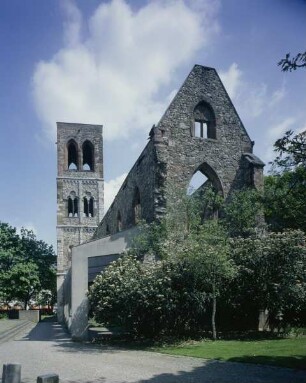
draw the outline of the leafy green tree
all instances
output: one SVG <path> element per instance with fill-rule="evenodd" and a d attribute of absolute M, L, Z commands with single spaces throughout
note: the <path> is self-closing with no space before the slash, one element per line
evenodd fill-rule
<path fill-rule="evenodd" d="M 243 237 L 247 237 L 255 233 L 264 226 L 263 217 L 264 214 L 263 209 L 263 199 L 261 194 L 255 189 L 251 188 L 234 192 L 231 197 L 231 199 L 224 207 L 224 224 L 230 237 L 235 237 L 239 236 Z"/>
<path fill-rule="evenodd" d="M 235 297 L 232 297 L 234 305 L 242 311 L 246 309 L 251 305 L 257 308 L 257 312 L 263 309 L 268 309 L 270 313 L 270 318 L 271 322 L 281 313 L 287 321 L 292 323 L 293 318 L 299 319 L 306 307 L 305 305 L 306 293 L 306 241 L 305 234 L 300 231 L 289 231 L 281 233 L 268 233 L 263 237 L 237 238 L 232 243 L 232 256 L 239 268 L 238 276 L 229 288 L 229 291 L 235 291 Z"/>
<path fill-rule="evenodd" d="M 299 229 L 306 231 L 306 207 L 305 203 L 306 193 L 306 132 L 301 133 L 294 135 L 292 131 L 287 131 L 284 136 L 275 142 L 274 149 L 277 154 L 276 158 L 272 163 L 272 174 L 265 178 L 265 194 L 264 199 L 266 220 L 274 231 L 282 230 L 286 228 Z"/>
<path fill-rule="evenodd" d="M 301 166 L 292 171 L 286 171 L 281 174 L 275 175 L 270 175 L 265 178 L 264 200 L 266 221 L 273 231 L 280 231 L 286 229 L 299 229 L 306 232 L 306 206 L 305 202 L 306 198 L 306 167 Z"/>
<path fill-rule="evenodd" d="M 274 171 L 277 173 L 290 170 L 293 170 L 297 167 L 302 166 L 306 167 L 306 131 L 294 135 L 293 131 L 290 130 L 285 133 L 283 137 L 277 140 L 274 145 L 274 150 L 277 154 L 276 158 L 272 163 Z"/>
<path fill-rule="evenodd" d="M 11 296 L 11 299 L 16 299 L 22 302 L 25 309 L 28 307 L 30 301 L 37 293 L 37 291 L 40 287 L 40 282 L 38 270 L 38 266 L 34 263 L 30 261 L 26 263 L 25 262 L 21 262 L 14 264 L 8 273 L 6 277 L 7 281 L 6 285 L 8 288 L 8 292 Z M 9 289 L 8 284 L 10 287 Z"/>
<path fill-rule="evenodd" d="M 13 300 L 21 300 L 27 308 L 29 300 L 34 298 L 42 289 L 48 289 L 52 291 L 54 297 L 56 292 L 55 279 L 55 275 L 56 258 L 52 246 L 48 246 L 45 242 L 38 240 L 32 231 L 22 229 L 20 235 L 17 234 L 16 229 L 5 223 L 0 223 L 0 297 L 3 302 L 7 303 Z"/>
<path fill-rule="evenodd" d="M 184 259 L 191 269 L 196 281 L 196 289 L 208 297 L 211 302 L 211 322 L 212 334 L 214 341 L 217 337 L 216 320 L 217 301 L 221 294 L 222 290 L 236 275 L 236 266 L 230 257 L 230 250 L 228 242 L 227 234 L 223 228 L 217 220 L 209 220 L 200 225 L 193 231 L 189 235 L 186 239 L 183 247 L 181 251 L 177 256 Z"/>

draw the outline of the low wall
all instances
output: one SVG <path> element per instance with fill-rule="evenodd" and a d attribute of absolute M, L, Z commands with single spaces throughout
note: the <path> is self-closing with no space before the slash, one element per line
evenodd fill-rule
<path fill-rule="evenodd" d="M 99 239 L 86 243 L 80 245 L 72 248 L 71 286 L 71 309 L 69 318 L 65 318 L 70 332 L 74 340 L 81 340 L 87 338 L 88 317 L 88 300 L 86 294 L 88 287 L 89 278 L 93 277 L 99 269 L 101 270 L 122 253 L 130 247 L 133 239 L 138 232 L 138 228 L 136 227 Z M 95 259 L 89 260 L 91 258 Z"/>
<path fill-rule="evenodd" d="M 38 310 L 20 310 L 19 313 L 19 319 L 22 320 L 27 320 L 32 322 L 37 323 L 40 321 L 40 311 Z"/>

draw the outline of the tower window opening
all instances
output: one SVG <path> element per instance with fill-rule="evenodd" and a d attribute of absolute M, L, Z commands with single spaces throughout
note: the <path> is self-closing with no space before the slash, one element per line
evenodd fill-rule
<path fill-rule="evenodd" d="M 72 199 L 74 198 L 69 197 L 68 200 L 68 217 L 78 217 L 78 199 L 76 198 Z"/>
<path fill-rule="evenodd" d="M 68 170 L 78 170 L 78 154 L 77 145 L 75 141 L 74 140 L 70 140 L 67 146 L 68 156 Z"/>
<path fill-rule="evenodd" d="M 90 141 L 86 140 L 83 144 L 82 148 L 83 152 L 83 170 L 88 171 L 93 171 L 94 169 L 94 149 L 92 144 Z"/>
<path fill-rule="evenodd" d="M 89 217 L 93 217 L 94 215 L 94 200 L 92 196 L 89 201 Z"/>
<path fill-rule="evenodd" d="M 85 217 L 93 217 L 94 215 L 94 200 L 92 196 L 89 200 L 88 200 L 87 196 L 86 198 L 85 196 L 83 199 L 83 212 Z"/>

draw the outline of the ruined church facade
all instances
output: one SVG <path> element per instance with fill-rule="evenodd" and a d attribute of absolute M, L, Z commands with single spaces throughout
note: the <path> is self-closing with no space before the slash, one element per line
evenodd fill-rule
<path fill-rule="evenodd" d="M 74 294 L 73 303 L 68 303 L 64 293 L 62 303 L 58 303 L 59 307 L 67 307 L 67 316 L 64 312 L 64 319 L 76 339 L 85 335 L 87 310 L 86 295 L 90 265 L 96 270 L 102 265 L 101 269 L 128 247 L 137 230 L 137 223 L 142 219 L 151 222 L 162 217 L 170 204 L 176 204 L 168 190 L 186 190 L 194 173 L 201 172 L 224 198 L 228 199 L 233 191 L 248 187 L 262 188 L 264 163 L 253 154 L 253 144 L 215 69 L 199 65 L 195 65 L 158 123 L 150 130 L 148 143 L 127 176 L 109 209 L 102 219 L 103 197 L 103 176 L 102 137 L 95 136 L 94 151 L 94 162 L 99 166 L 92 172 L 84 172 L 79 170 L 69 170 L 69 158 L 64 154 L 70 139 L 74 139 L 78 147 L 83 145 L 90 130 L 80 127 L 79 139 L 74 138 L 77 130 L 69 131 L 70 124 L 58 125 L 59 136 L 63 143 L 62 152 L 59 146 L 58 159 L 59 176 L 58 181 L 58 222 L 59 264 L 63 274 L 60 280 L 60 286 L 64 286 L 63 291 L 68 287 Z M 70 185 L 74 182 L 80 186 L 77 196 L 82 199 L 88 180 L 95 185 L 95 199 L 99 212 L 89 219 L 84 217 L 75 225 L 71 224 L 75 217 L 69 217 L 69 193 L 76 190 L 63 185 Z M 66 240 L 65 247 L 75 234 L 75 230 L 83 235 L 81 241 L 88 242 L 72 248 L 72 265 L 71 282 L 64 274 L 69 274 L 69 254 L 65 256 L 61 246 Z M 94 231 L 85 235 L 89 227 Z M 60 168 L 64 162 L 67 168 Z M 80 167 L 84 161 L 80 158 Z"/>
<path fill-rule="evenodd" d="M 148 143 L 126 178 L 112 205 L 101 222 L 94 236 L 95 239 L 103 237 L 134 226 L 140 218 L 150 222 L 161 217 L 166 210 L 167 203 L 171 203 L 171 196 L 166 194 L 169 189 L 186 190 L 193 175 L 200 170 L 225 199 L 234 191 L 250 185 L 260 189 L 263 182 L 263 162 L 253 154 L 253 144 L 246 130 L 215 69 L 196 65 L 187 78 L 157 125 L 151 129 Z"/>

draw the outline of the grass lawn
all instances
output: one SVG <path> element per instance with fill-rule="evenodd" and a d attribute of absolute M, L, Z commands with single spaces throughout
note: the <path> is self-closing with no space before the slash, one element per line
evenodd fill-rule
<path fill-rule="evenodd" d="M 273 365 L 277 366 L 302 369 L 306 369 L 306 336 L 299 338 L 278 339 L 270 340 L 245 341 L 234 340 L 228 341 L 224 340 L 214 341 L 205 341 L 189 343 L 185 343 L 179 346 L 154 347 L 154 351 L 175 355 L 181 355 L 209 359 L 215 359 L 234 362 L 242 362 Z"/>

